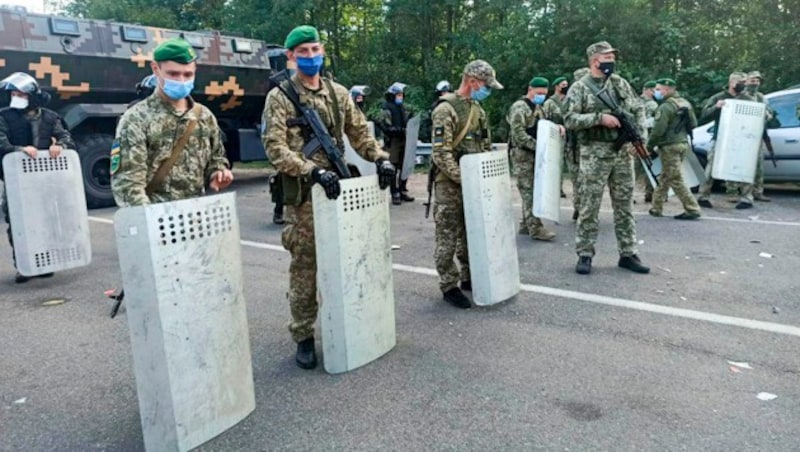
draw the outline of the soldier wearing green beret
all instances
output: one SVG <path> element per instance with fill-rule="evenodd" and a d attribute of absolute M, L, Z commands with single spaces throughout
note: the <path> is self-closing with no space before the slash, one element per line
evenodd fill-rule
<path fill-rule="evenodd" d="M 515 176 L 522 200 L 522 215 L 520 227 L 520 233 L 529 234 L 534 240 L 549 241 L 555 237 L 555 233 L 545 228 L 541 220 L 533 215 L 533 197 L 537 120 L 545 118 L 545 111 L 542 106 L 545 102 L 549 86 L 549 82 L 545 77 L 532 77 L 526 95 L 512 104 L 507 117 L 510 127 L 510 154 Z"/>
<path fill-rule="evenodd" d="M 381 188 L 386 188 L 394 177 L 395 170 L 375 139 L 370 135 L 366 119 L 355 104 L 347 88 L 319 75 L 324 63 L 325 50 L 316 27 L 305 25 L 294 28 L 285 39 L 288 61 L 297 63 L 297 72 L 267 94 L 262 118 L 265 128 L 262 140 L 270 161 L 281 174 L 286 209 L 282 243 L 291 255 L 288 298 L 292 317 L 288 328 L 297 346 L 295 359 L 298 366 L 305 369 L 316 368 L 317 362 L 314 341 L 314 326 L 317 316 L 317 269 L 311 187 L 314 183 L 321 184 L 330 200 L 337 198 L 340 192 L 339 178 L 325 152 L 316 152 L 307 158 L 301 150 L 310 134 L 304 125 L 295 120 L 299 113 L 285 93 L 294 91 L 299 98 L 300 103 L 317 111 L 333 142 L 343 153 L 345 133 L 354 150 L 366 160 L 376 162 Z"/>
<path fill-rule="evenodd" d="M 157 80 L 155 92 L 146 99 L 130 108 L 121 118 L 111 152 L 112 189 L 117 205 L 132 206 L 178 200 L 201 195 L 206 186 L 217 192 L 231 184 L 233 178 L 221 139 L 221 134 L 216 120 L 210 110 L 193 100 L 190 95 L 194 85 L 197 55 L 189 43 L 182 39 L 170 39 L 160 44 L 154 51 L 151 68 Z M 185 144 L 176 148 L 177 138 L 186 134 Z M 177 160 L 169 158 L 177 151 Z"/>
<path fill-rule="evenodd" d="M 614 224 L 619 254 L 618 266 L 639 273 L 649 273 L 650 269 L 642 264 L 637 254 L 636 243 L 636 226 L 633 214 L 633 173 L 632 146 L 627 144 L 619 148 L 615 146 L 621 125 L 611 108 L 605 105 L 596 94 L 603 89 L 608 90 L 623 111 L 633 119 L 634 125 L 644 135 L 644 107 L 628 82 L 614 72 L 617 51 L 606 40 L 591 45 L 586 49 L 590 74 L 574 81 L 565 101 L 564 112 L 566 126 L 577 133 L 580 153 L 580 207 L 576 237 L 576 251 L 579 257 L 575 270 L 579 274 L 587 274 L 591 272 L 596 240 L 599 232 L 599 213 L 604 187 L 608 185 L 614 212 Z"/>
<path fill-rule="evenodd" d="M 686 153 L 691 152 L 688 139 L 690 131 L 698 125 L 691 104 L 677 93 L 675 81 L 668 78 L 658 79 L 654 93 L 654 97 L 661 103 L 656 111 L 654 126 L 648 140 L 646 147 L 651 150 L 657 147 L 662 165 L 662 172 L 659 180 L 659 184 L 654 193 L 650 215 L 658 217 L 663 216 L 663 205 L 667 198 L 668 190 L 672 189 L 683 205 L 684 212 L 673 218 L 683 220 L 694 220 L 700 217 L 700 207 L 692 195 L 683 178 L 681 171 L 681 164 Z"/>
<path fill-rule="evenodd" d="M 555 79 L 551 84 L 553 91 L 553 95 L 549 96 L 543 105 L 544 117 L 548 120 L 563 126 L 563 118 L 562 109 L 563 103 L 569 84 L 566 77 L 560 76 Z M 571 167 L 569 162 L 570 158 L 565 151 L 564 158 L 568 171 Z M 563 188 L 563 177 L 562 182 L 561 197 L 566 198 Z M 570 175 L 573 173 L 570 170 Z"/>
<path fill-rule="evenodd" d="M 654 117 L 658 104 L 654 98 L 654 91 L 656 84 L 656 80 L 650 80 L 644 84 L 641 96 L 640 96 L 645 108 L 645 127 L 649 135 L 652 130 L 654 123 Z M 645 174 L 644 169 L 639 162 L 635 162 L 634 165 L 636 182 L 643 186 L 645 191 L 644 202 L 648 203 L 652 201 L 653 192 L 653 188 Z"/>

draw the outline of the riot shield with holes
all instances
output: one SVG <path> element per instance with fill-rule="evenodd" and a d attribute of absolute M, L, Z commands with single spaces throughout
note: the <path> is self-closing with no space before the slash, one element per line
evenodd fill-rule
<path fill-rule="evenodd" d="M 312 189 L 318 289 L 322 300 L 319 315 L 321 327 L 325 370 L 330 373 L 340 373 L 355 369 L 380 357 L 392 349 L 396 343 L 392 264 L 387 191 L 379 189 L 377 175 L 341 180 L 341 195 L 334 201 L 326 198 L 325 193 L 317 183 Z"/>
<path fill-rule="evenodd" d="M 406 142 L 404 154 L 404 159 L 402 165 L 402 169 L 397 169 L 401 172 L 400 179 L 403 180 L 407 180 L 413 172 L 416 162 L 416 154 L 421 117 L 419 116 L 415 116 L 408 121 L 406 129 Z"/>
<path fill-rule="evenodd" d="M 346 134 L 343 138 L 345 146 L 345 160 L 348 165 L 353 165 L 358 169 L 360 176 L 367 176 L 376 174 L 377 170 L 376 166 L 374 162 L 370 162 L 362 158 L 352 147 Z M 374 122 L 370 121 L 369 120 L 368 125 L 370 136 L 375 137 L 374 126 Z"/>
<path fill-rule="evenodd" d="M 559 126 L 549 120 L 538 120 L 537 131 L 534 178 L 533 205 L 532 209 L 535 216 L 559 222 L 560 212 L 562 158 L 565 140 L 561 135 Z"/>
<path fill-rule="evenodd" d="M 38 151 L 37 158 L 30 158 L 27 154 L 20 152 L 9 153 L 3 159 L 6 192 L 17 270 L 25 276 L 32 276 L 89 265 L 91 258 L 91 248 L 88 218 L 80 161 L 77 152 L 65 149 L 58 158 L 50 158 L 48 151 Z"/>
<path fill-rule="evenodd" d="M 766 104 L 757 102 L 737 100 L 726 100 L 720 113 L 719 130 L 713 156 L 712 178 L 723 180 L 750 183 L 754 181 L 765 124 L 766 112 Z"/>
<path fill-rule="evenodd" d="M 488 305 L 495 304 L 515 296 L 520 291 L 520 284 L 515 225 L 511 199 L 511 186 L 508 153 L 503 150 L 465 155 L 460 160 L 465 219 L 472 286 L 473 301 L 478 305 Z"/>
<path fill-rule="evenodd" d="M 248 328 L 242 282 L 240 237 L 234 194 L 228 193 L 179 201 L 119 209 L 115 216 L 116 238 L 123 283 L 145 446 L 147 450 L 189 450 L 220 434 L 246 417 L 255 407 Z"/>

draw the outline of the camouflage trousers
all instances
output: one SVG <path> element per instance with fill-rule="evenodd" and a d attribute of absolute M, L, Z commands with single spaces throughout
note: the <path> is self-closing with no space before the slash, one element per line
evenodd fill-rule
<path fill-rule="evenodd" d="M 523 225 L 531 236 L 536 235 L 543 226 L 542 221 L 533 215 L 533 201 L 535 158 L 535 153 L 517 148 L 512 148 L 511 153 L 511 158 L 513 165 L 513 170 L 522 201 L 522 208 L 521 229 Z"/>
<path fill-rule="evenodd" d="M 437 272 L 440 277 L 440 289 L 444 292 L 458 286 L 459 281 L 471 281 L 470 273 L 465 222 L 461 186 L 449 180 L 443 180 L 435 184 L 435 206 L 434 210 L 435 230 L 435 243 L 434 258 Z M 454 257 L 458 260 L 460 270 L 456 265 Z"/>
<path fill-rule="evenodd" d="M 752 204 L 754 200 L 754 196 L 758 196 L 763 195 L 764 187 L 764 156 L 766 152 L 766 147 L 762 144 L 759 150 L 754 179 L 752 184 L 741 182 L 726 182 L 726 192 L 730 195 L 739 197 L 738 202 L 742 202 Z"/>
<path fill-rule="evenodd" d="M 313 207 L 310 199 L 299 206 L 293 206 L 287 205 L 285 218 L 286 224 L 282 232 L 282 244 L 291 254 L 289 291 L 287 297 L 289 301 L 292 319 L 289 324 L 289 330 L 295 342 L 300 342 L 314 336 L 314 327 L 318 310 L 316 273 L 317 269 L 314 230 Z"/>
<path fill-rule="evenodd" d="M 689 213 L 700 213 L 700 208 L 684 180 L 681 171 L 682 162 L 686 153 L 691 151 L 687 142 L 660 147 L 660 156 L 662 167 L 662 171 L 658 181 L 659 185 L 654 191 L 652 203 L 652 210 L 662 212 L 664 203 L 667 198 L 669 189 L 671 188 L 682 204 L 685 211 Z"/>
<path fill-rule="evenodd" d="M 611 155 L 613 143 L 597 142 L 590 142 L 580 147 L 580 178 L 579 187 L 580 207 L 576 235 L 576 251 L 579 256 L 594 256 L 599 227 L 599 212 L 605 185 L 608 185 L 612 204 L 615 230 L 619 254 L 625 256 L 636 254 L 636 228 L 632 211 L 634 186 L 633 159 L 628 152 L 630 145 L 625 146 L 611 157 L 597 157 L 601 155 Z"/>

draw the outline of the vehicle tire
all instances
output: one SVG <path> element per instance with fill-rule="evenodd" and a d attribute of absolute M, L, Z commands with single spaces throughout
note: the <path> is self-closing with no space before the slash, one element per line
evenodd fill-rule
<path fill-rule="evenodd" d="M 77 137 L 77 145 L 80 158 L 87 206 L 90 209 L 115 206 L 115 202 L 111 191 L 110 152 L 113 140 L 113 136 L 106 134 L 91 134 Z"/>

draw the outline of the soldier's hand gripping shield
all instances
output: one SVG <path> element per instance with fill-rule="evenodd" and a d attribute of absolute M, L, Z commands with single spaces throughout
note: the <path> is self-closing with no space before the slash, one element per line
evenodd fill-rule
<path fill-rule="evenodd" d="M 712 169 L 712 175 L 714 179 L 751 183 L 754 179 L 764 132 L 766 108 L 765 104 L 757 102 L 738 100 L 726 100 L 720 113 L 719 129 L 714 152 L 714 159 Z"/>
<path fill-rule="evenodd" d="M 80 162 L 77 151 L 64 149 L 58 157 L 52 158 L 47 150 L 38 150 L 34 159 L 22 152 L 11 152 L 4 157 L 2 162 L 5 178 L 5 186 L 17 269 L 23 276 L 34 276 L 89 265 L 92 254 L 87 210 Z"/>
<path fill-rule="evenodd" d="M 319 316 L 321 325 L 325 370 L 330 373 L 341 373 L 360 367 L 380 357 L 393 348 L 396 342 L 388 194 L 379 188 L 377 175 L 341 180 L 342 195 L 334 201 L 327 199 L 321 187 L 312 188 L 314 227 L 317 263 L 317 281 L 322 300 Z"/>
<path fill-rule="evenodd" d="M 223 432 L 245 418 L 255 406 L 248 327 L 242 285 L 240 234 L 234 194 L 228 193 L 153 205 L 123 208 L 115 214 L 114 222 L 121 272 L 124 284 L 127 315 L 144 440 L 146 450 L 190 450 Z"/>
<path fill-rule="evenodd" d="M 396 173 L 396 169 L 388 160 L 384 159 L 379 159 L 376 163 L 377 172 L 379 184 L 380 189 L 383 190 L 391 186 L 395 178 Z"/>
<path fill-rule="evenodd" d="M 511 201 L 512 195 L 508 151 L 495 151 L 464 155 L 460 160 L 462 179 L 462 191 L 472 286 L 473 299 L 476 305 L 488 305 L 495 304 L 515 296 L 520 290 L 519 268 L 513 210 Z"/>
<path fill-rule="evenodd" d="M 538 120 L 537 135 L 534 177 L 533 214 L 538 217 L 558 222 L 560 215 L 561 179 L 562 164 L 565 141 L 561 135 L 559 126 L 549 120 Z"/>

